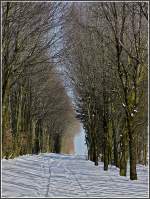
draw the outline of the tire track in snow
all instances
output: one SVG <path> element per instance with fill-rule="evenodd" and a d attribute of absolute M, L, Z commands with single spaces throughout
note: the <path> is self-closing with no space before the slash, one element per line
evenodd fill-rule
<path fill-rule="evenodd" d="M 48 173 L 45 172 L 45 175 L 48 174 L 48 178 L 46 186 L 46 190 L 44 196 L 46 197 L 50 197 L 49 192 L 52 187 L 50 186 L 52 186 L 51 182 L 51 178 L 54 177 L 54 182 L 55 182 L 55 175 L 56 173 L 54 169 L 54 176 L 52 176 L 52 168 L 57 168 L 58 170 L 63 168 L 64 172 L 62 173 L 66 174 L 62 177 L 66 180 L 64 181 L 68 184 L 68 188 L 70 184 L 73 184 L 72 188 L 74 188 L 74 187 L 76 183 L 79 188 L 80 188 L 82 194 L 83 193 L 87 198 L 88 196 L 87 192 L 86 192 L 76 176 L 74 172 L 65 165 L 66 160 L 60 159 L 54 160 L 52 156 L 51 158 L 50 156 L 48 157 L 43 157 L 44 161 L 48 167 Z M 58 179 L 59 184 L 60 183 L 62 179 Z M 68 176 L 72 176 L 70 180 L 68 177 Z M 73 193 L 70 190 L 69 194 Z M 64 184 L 62 184 L 62 187 L 64 187 Z M 50 161 L 51 159 L 51 163 Z M 64 189 L 65 191 L 65 188 Z M 52 192 L 53 194 L 53 191 Z"/>
<path fill-rule="evenodd" d="M 103 170 L 103 165 L 102 163 L 97 167 L 94 166 L 92 162 L 80 159 L 79 157 L 56 154 L 38 154 L 40 155 L 27 156 L 23 156 L 16 158 L 13 160 L 2 160 L 3 167 L 2 172 L 2 196 L 7 198 L 12 197 L 33 197 L 31 198 L 39 197 L 47 197 L 51 198 L 60 197 L 77 197 L 95 197 L 97 198 L 101 197 L 105 198 L 107 197 L 109 198 L 113 196 L 118 197 L 124 196 L 125 197 L 138 197 L 143 198 L 148 196 L 148 184 L 147 169 L 141 166 L 138 166 L 139 181 L 134 182 L 130 181 L 127 177 L 120 177 L 118 171 L 115 167 L 109 168 L 109 171 L 105 172 Z"/>
<path fill-rule="evenodd" d="M 44 197 L 48 197 L 49 195 L 49 191 L 51 187 L 50 186 L 51 182 L 51 178 L 52 174 L 51 169 L 55 164 L 56 167 L 57 161 L 58 160 L 54 160 L 51 156 L 44 156 L 42 157 L 41 168 L 44 170 L 42 171 L 44 175 L 43 178 L 44 176 L 44 183 L 46 179 L 46 184 L 44 188 L 46 189 L 44 196 Z M 48 167 L 48 172 L 47 170 Z M 47 177 L 48 174 L 48 179 Z"/>
<path fill-rule="evenodd" d="M 80 188 L 83 193 L 84 193 L 87 198 L 88 196 L 88 195 L 86 191 L 83 187 L 79 180 L 78 179 L 75 173 L 69 168 L 65 165 L 63 165 L 65 171 L 67 171 L 67 173 L 71 174 Z M 68 171 L 69 171 L 69 172 L 68 173 Z"/>
<path fill-rule="evenodd" d="M 50 186 L 51 176 L 51 167 L 49 162 L 49 158 L 48 160 L 48 163 L 49 175 L 47 184 L 45 197 L 48 197 L 49 193 Z"/>
<path fill-rule="evenodd" d="M 41 188 L 40 184 L 41 180 L 41 175 L 37 175 L 37 170 L 39 174 L 40 161 L 38 159 L 38 164 L 35 164 L 36 161 L 31 160 L 27 157 L 25 160 L 22 156 L 22 158 L 17 158 L 11 161 L 13 162 L 10 166 L 9 168 L 4 168 L 2 171 L 3 180 L 4 186 L 6 183 L 6 190 L 8 189 L 7 187 L 16 187 L 17 190 L 21 190 L 27 193 L 28 196 L 28 192 L 32 192 L 35 194 L 33 195 L 41 196 Z M 31 166 L 30 165 L 29 167 L 30 163 L 32 163 Z M 36 156 L 35 160 L 37 158 Z M 32 166 L 34 165 L 35 167 Z M 21 194 L 20 197 L 22 196 Z M 13 180 L 10 180 L 11 179 Z"/>
<path fill-rule="evenodd" d="M 79 180 L 78 179 L 75 173 L 69 168 L 64 164 L 66 163 L 64 160 L 63 164 L 60 160 L 58 167 L 60 165 L 62 167 L 63 167 L 65 173 L 69 174 L 67 175 L 66 176 L 67 180 L 69 178 L 67 177 L 68 175 L 71 176 L 69 175 L 73 176 L 73 179 L 70 179 L 71 182 L 68 184 L 73 184 L 75 181 L 76 183 L 80 189 L 82 193 L 84 193 L 85 196 L 88 197 L 88 195 L 86 191 L 83 187 Z"/>

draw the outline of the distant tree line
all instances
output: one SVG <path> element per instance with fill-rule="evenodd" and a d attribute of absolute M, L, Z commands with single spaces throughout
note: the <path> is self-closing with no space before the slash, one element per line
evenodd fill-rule
<path fill-rule="evenodd" d="M 67 74 L 74 90 L 74 94 L 76 102 L 76 112 L 77 116 L 83 124 L 86 135 L 86 142 L 88 149 L 88 158 L 97 164 L 99 159 L 104 162 L 104 170 L 108 170 L 108 165 L 113 164 L 120 168 L 120 176 L 126 176 L 127 170 L 127 162 L 130 161 L 130 180 L 137 180 L 136 164 L 141 163 L 147 165 L 148 135 L 148 82 L 148 3 L 144 2 L 94 2 L 92 3 L 73 3 L 68 6 L 68 11 L 65 17 L 66 24 L 62 27 L 66 35 L 63 37 L 64 51 L 63 56 Z"/>

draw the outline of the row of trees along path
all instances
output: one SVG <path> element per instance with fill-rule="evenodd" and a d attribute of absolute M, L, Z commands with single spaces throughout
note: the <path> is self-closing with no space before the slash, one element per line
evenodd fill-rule
<path fill-rule="evenodd" d="M 92 161 L 97 165 L 99 160 L 104 161 L 104 170 L 108 170 L 108 165 L 113 164 L 120 169 L 120 175 L 126 176 L 128 159 L 130 163 L 130 180 L 137 180 L 136 163 L 147 164 L 147 134 L 148 74 L 147 52 L 148 28 L 148 3 L 144 2 L 101 2 L 97 3 L 47 2 L 2 2 L 2 120 L 2 156 L 7 158 L 29 153 L 50 152 L 67 152 L 66 145 L 66 137 L 72 137 L 79 130 L 79 122 L 77 118 L 82 122 L 85 131 L 86 143 L 88 150 L 88 159 Z M 69 85 L 72 91 L 73 104 L 69 98 L 64 83 Z"/>

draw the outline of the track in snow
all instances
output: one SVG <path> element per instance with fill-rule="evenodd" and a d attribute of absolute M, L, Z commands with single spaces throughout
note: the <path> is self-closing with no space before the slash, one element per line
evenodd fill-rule
<path fill-rule="evenodd" d="M 129 180 L 129 177 L 123 177 L 119 176 L 119 170 L 115 167 L 110 167 L 108 171 L 103 171 L 103 165 L 101 162 L 99 166 L 94 166 L 92 162 L 85 160 L 85 156 L 61 155 L 44 153 L 46 154 L 33 155 L 29 155 L 21 156 L 12 160 L 2 160 L 2 197 L 58 197 L 112 197 L 148 197 L 148 168 L 140 165 L 139 164 L 137 168 L 138 176 L 138 181 L 133 181 Z"/>

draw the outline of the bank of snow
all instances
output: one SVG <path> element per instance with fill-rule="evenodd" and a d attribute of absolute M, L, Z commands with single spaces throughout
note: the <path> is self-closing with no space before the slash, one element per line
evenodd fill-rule
<path fill-rule="evenodd" d="M 98 166 L 94 166 L 92 162 L 86 160 L 84 156 L 61 155 L 55 154 L 48 154 L 44 154 L 34 155 L 27 155 L 16 158 L 12 160 L 2 160 L 2 197 L 58 197 L 107 197 L 111 198 L 116 197 L 132 197 L 130 198 L 139 197 L 148 197 L 148 168 L 140 165 L 139 164 L 137 168 L 138 176 L 138 181 L 133 181 L 129 180 L 129 177 L 119 177 L 119 170 L 115 167 L 110 167 L 108 171 L 103 171 L 103 162 Z"/>

